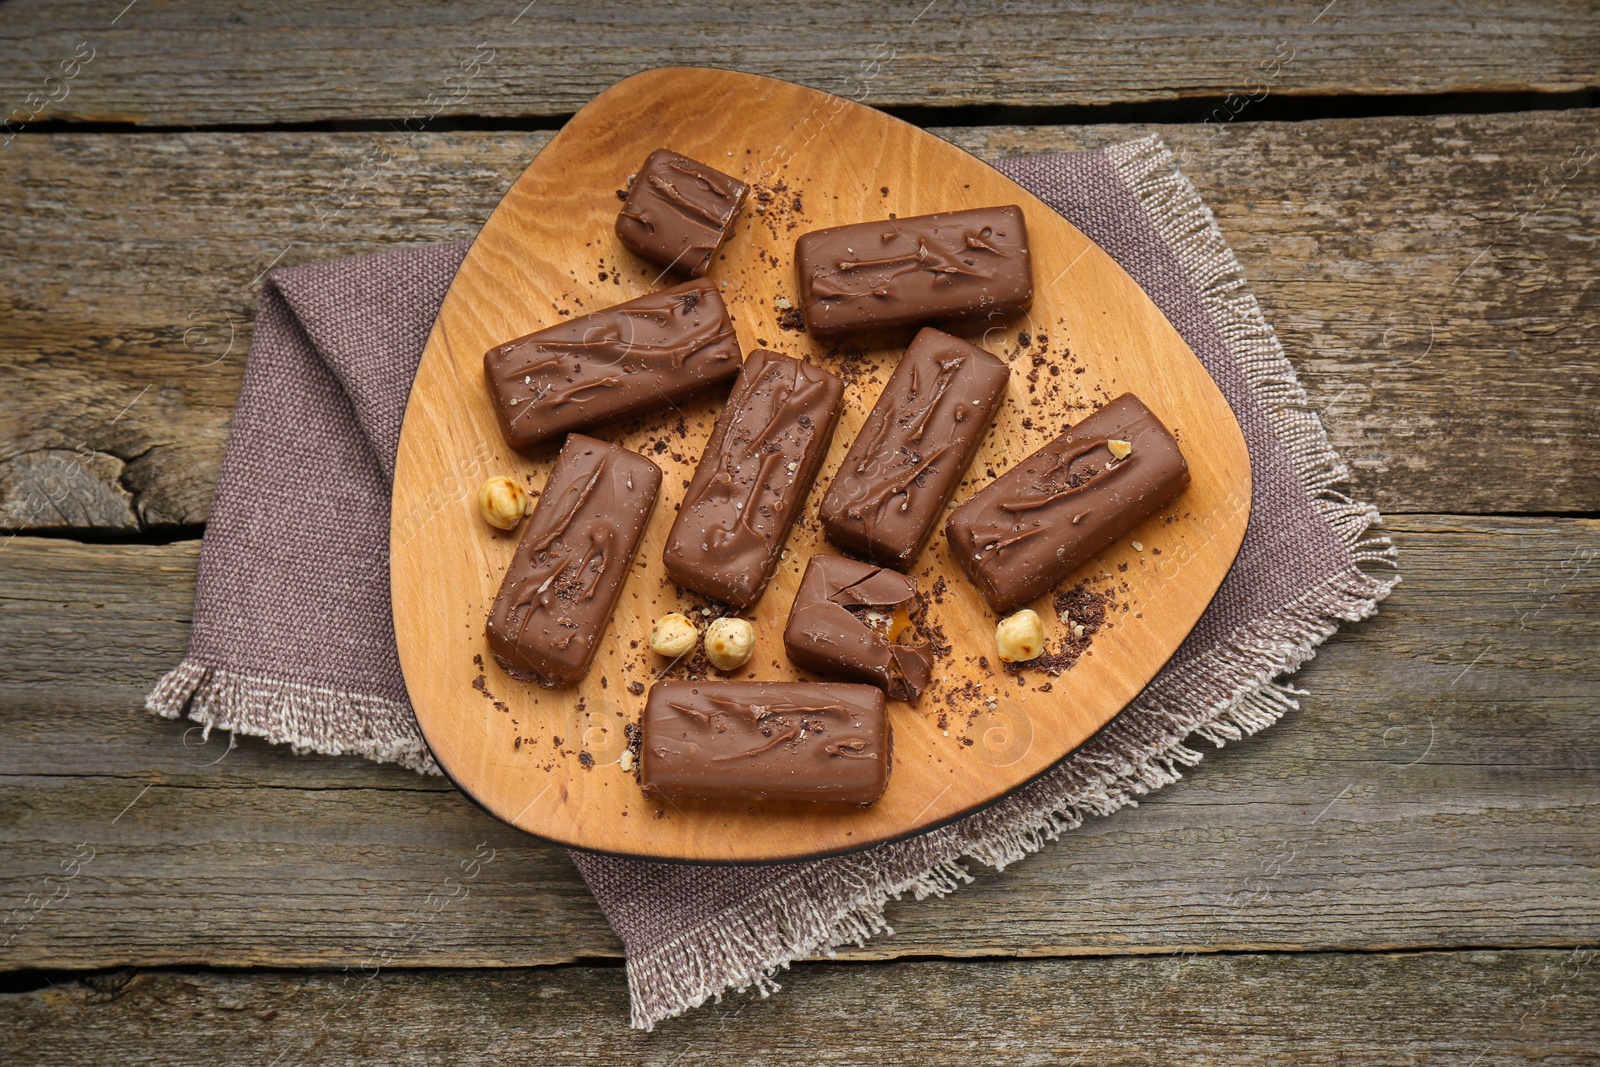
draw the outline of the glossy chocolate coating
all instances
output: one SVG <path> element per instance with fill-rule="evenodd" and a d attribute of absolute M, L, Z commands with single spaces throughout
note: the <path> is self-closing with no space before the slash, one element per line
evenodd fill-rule
<path fill-rule="evenodd" d="M 848 225 L 803 234 L 795 243 L 801 308 L 808 332 L 819 339 L 939 321 L 1015 315 L 1030 308 L 1033 294 L 1031 262 L 1024 217 L 1017 206 L 1000 206 Z"/>
<path fill-rule="evenodd" d="M 1190 483 L 1188 466 L 1171 433 L 1139 399 L 1125 393 L 1019 463 L 954 511 L 946 526 L 952 553 L 993 610 L 1003 614 L 1023 606 L 1048 592 L 1063 578 L 1172 500 Z M 1125 459 L 1115 460 L 1107 443 L 1113 439 L 1132 444 Z"/>
<path fill-rule="evenodd" d="M 900 643 L 890 637 L 897 621 L 909 627 L 908 613 L 917 607 L 917 590 L 912 579 L 895 571 L 835 555 L 819 554 L 811 557 L 794 601 L 783 638 L 789 659 L 802 669 L 872 684 L 884 689 L 889 698 L 915 703 L 932 677 L 932 651 L 930 642 Z"/>
<path fill-rule="evenodd" d="M 662 148 L 653 152 L 635 176 L 629 194 L 618 215 L 614 229 L 624 245 L 647 261 L 690 277 L 700 277 L 708 271 L 713 255 L 729 234 L 750 186 L 705 164 Z"/>
<path fill-rule="evenodd" d="M 489 350 L 485 357 L 485 373 L 502 430 L 513 449 L 526 450 L 569 433 L 667 406 L 732 378 L 740 371 L 740 349 L 725 306 L 713 282 L 692 281 L 566 321 Z"/>
<path fill-rule="evenodd" d="M 522 536 L 488 618 L 487 639 L 493 656 L 508 673 L 552 687 L 576 683 L 586 674 L 610 620 L 657 498 L 662 473 L 651 461 L 629 450 L 575 433 L 567 438 Z"/>
<path fill-rule="evenodd" d="M 652 686 L 642 720 L 640 782 L 647 795 L 681 799 L 749 801 L 826 801 L 867 805 L 880 798 L 886 786 L 891 762 L 891 738 L 883 691 L 873 686 L 835 683 L 697 682 L 667 681 Z"/>
<path fill-rule="evenodd" d="M 981 444 L 1004 395 L 1009 376 L 1009 367 L 994 355 L 931 327 L 920 330 L 889 380 L 824 497 L 820 514 L 826 537 L 835 545 L 886 566 L 904 570 L 912 564 L 945 512 L 945 507 Z"/>
<path fill-rule="evenodd" d="M 834 374 L 805 362 L 758 349 L 750 355 L 708 442 L 668 537 L 663 558 L 670 578 L 686 588 L 742 609 L 758 602 L 775 570 L 789 531 L 798 515 L 828 449 L 842 403 L 843 384 Z"/>

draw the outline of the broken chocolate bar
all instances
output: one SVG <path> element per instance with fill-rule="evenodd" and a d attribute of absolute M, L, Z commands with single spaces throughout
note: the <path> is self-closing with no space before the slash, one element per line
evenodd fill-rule
<path fill-rule="evenodd" d="M 1172 434 L 1139 399 L 1125 393 L 1013 467 L 954 511 L 946 526 L 951 552 L 995 612 L 1007 613 L 1045 594 L 1062 579 L 1176 497 L 1190 482 L 1187 464 Z"/>
<path fill-rule="evenodd" d="M 1009 367 L 994 355 L 934 328 L 920 330 L 892 375 L 824 497 L 820 515 L 827 538 L 837 546 L 902 571 L 912 564 L 937 524 L 994 418 L 1009 379 Z"/>
<path fill-rule="evenodd" d="M 713 255 L 727 237 L 747 195 L 749 186 L 700 162 L 664 149 L 655 150 L 636 174 L 626 200 L 618 215 L 614 229 L 624 245 L 647 261 L 690 277 L 700 277 L 708 271 Z"/>
<path fill-rule="evenodd" d="M 891 738 L 883 691 L 873 686 L 830 683 L 721 682 L 702 683 L 671 681 L 652 685 L 642 720 L 640 783 L 647 795 L 679 799 L 750 801 L 827 801 L 868 805 L 880 798 L 886 786 L 891 762 Z"/>
<path fill-rule="evenodd" d="M 789 659 L 802 669 L 872 684 L 884 689 L 889 698 L 915 703 L 932 676 L 932 652 L 930 642 L 918 638 L 909 615 L 917 606 L 917 590 L 911 578 L 891 570 L 835 555 L 817 554 L 810 559 L 792 607 L 783 638 Z"/>
<path fill-rule="evenodd" d="M 1030 255 L 1024 218 L 1018 206 L 1000 206 L 848 225 L 806 233 L 797 240 L 795 257 L 799 278 L 800 305 L 807 329 L 815 338 L 830 338 L 858 332 L 977 317 L 1003 317 L 1021 313 L 1031 306 L 1033 291 Z"/>
<path fill-rule="evenodd" d="M 844 385 L 835 375 L 803 361 L 756 349 L 750 355 L 709 440 L 668 537 L 664 557 L 667 573 L 679 585 L 740 609 L 758 602 L 778 563 L 783 546 L 828 449 L 841 406 Z"/>
<path fill-rule="evenodd" d="M 513 449 L 526 450 L 576 430 L 582 430 L 666 406 L 735 377 L 740 369 L 740 350 L 728 313 L 714 283 L 695 280 L 573 319 L 490 349 L 484 360 L 487 380 L 502 430 Z"/>
<path fill-rule="evenodd" d="M 519 543 L 488 618 L 487 639 L 494 658 L 508 673 L 550 687 L 572 684 L 584 677 L 610 620 L 657 497 L 662 474 L 651 461 L 626 449 L 575 433 L 567 438 Z"/>

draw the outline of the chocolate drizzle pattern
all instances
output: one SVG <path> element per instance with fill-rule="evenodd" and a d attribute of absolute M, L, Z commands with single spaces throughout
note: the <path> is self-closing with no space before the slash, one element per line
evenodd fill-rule
<path fill-rule="evenodd" d="M 1019 207 L 1003 206 L 849 225 L 804 234 L 795 245 L 802 311 L 809 331 L 819 337 L 978 316 L 1007 316 L 1026 310 L 1032 301 L 1031 263 L 1024 220 Z"/>
<path fill-rule="evenodd" d="M 506 672 L 550 687 L 575 683 L 586 673 L 625 581 L 636 550 L 656 500 L 661 477 L 657 467 L 639 454 L 575 433 L 567 439 L 505 575 L 488 620 L 486 634 L 491 652 Z"/>
<path fill-rule="evenodd" d="M 869 804 L 883 794 L 890 766 L 890 730 L 882 692 L 871 686 L 819 683 L 729 682 L 713 683 L 661 682 L 652 687 L 642 721 L 640 781 L 647 795 L 698 800 L 828 801 Z"/>
<path fill-rule="evenodd" d="M 713 282 L 689 282 L 547 328 L 490 350 L 485 357 L 485 370 L 502 429 L 513 448 L 526 449 L 568 433 L 663 407 L 733 378 L 740 369 L 740 349 L 726 308 Z"/>
<path fill-rule="evenodd" d="M 819 270 L 813 280 L 811 295 L 822 300 L 867 296 L 885 298 L 890 295 L 890 283 L 903 275 L 920 271 L 931 275 L 930 284 L 935 285 L 954 276 L 992 279 L 998 266 L 1010 254 L 990 243 L 994 230 L 986 226 L 976 232 L 964 229 L 960 249 L 935 246 L 930 249 L 927 239 L 919 235 L 907 235 L 900 227 L 891 225 L 881 234 L 880 242 L 885 245 L 915 241 L 916 249 L 905 254 L 874 259 L 839 258 L 834 262 L 831 270 Z"/>
<path fill-rule="evenodd" d="M 919 613 L 920 599 L 913 579 L 888 569 L 834 555 L 818 554 L 810 559 L 785 627 L 784 642 L 789 659 L 802 669 L 881 687 L 889 698 L 915 703 L 931 680 L 933 659 L 931 643 L 915 631 L 910 619 Z"/>
<path fill-rule="evenodd" d="M 758 601 L 776 566 L 781 551 L 829 445 L 842 403 L 843 384 L 836 376 L 809 363 L 758 350 L 751 354 L 705 449 L 669 535 L 664 556 L 669 577 L 685 587 L 728 604 L 746 608 Z"/>
<path fill-rule="evenodd" d="M 1041 596 L 1084 563 L 1171 501 L 1189 482 L 1188 466 L 1171 433 L 1140 400 L 1125 393 L 1018 464 L 953 512 L 946 526 L 953 555 L 996 612 L 1010 612 Z M 1112 440 L 1129 442 L 1130 452 L 1120 460 L 1109 449 Z"/>
<path fill-rule="evenodd" d="M 634 252 L 652 263 L 692 277 L 701 277 L 709 269 L 713 254 L 727 237 L 749 191 L 748 185 L 697 161 L 663 149 L 653 152 L 636 176 L 630 192 L 618 216 L 615 229 L 620 240 Z"/>
<path fill-rule="evenodd" d="M 943 515 L 946 504 L 980 446 L 1010 379 L 1006 363 L 981 349 L 936 329 L 924 328 L 913 341 L 883 391 L 824 498 L 820 514 L 826 535 L 834 544 L 886 566 L 904 570 L 912 564 Z"/>

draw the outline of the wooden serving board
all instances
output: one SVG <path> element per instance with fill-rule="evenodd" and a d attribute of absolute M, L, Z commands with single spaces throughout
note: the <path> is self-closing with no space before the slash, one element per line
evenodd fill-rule
<path fill-rule="evenodd" d="M 776 80 L 710 69 L 660 69 L 636 75 L 605 91 L 566 124 L 512 187 L 473 244 L 441 308 L 412 389 L 397 460 L 393 500 L 391 573 L 395 627 L 406 683 L 426 740 L 448 776 L 488 812 L 526 831 L 580 849 L 700 862 L 780 860 L 858 849 L 931 827 L 999 798 L 1057 763 L 1124 708 L 1170 657 L 1206 607 L 1235 557 L 1248 520 L 1251 485 L 1247 447 L 1226 401 L 1183 340 L 1129 276 L 1072 225 L 1001 173 L 936 137 L 845 99 Z M 646 799 L 622 758 L 649 686 L 668 666 L 645 647 L 652 620 L 673 609 L 699 616 L 705 601 L 680 594 L 663 574 L 662 544 L 723 398 L 718 396 L 596 432 L 654 459 L 665 473 L 661 498 L 601 650 L 584 683 L 548 691 L 500 672 L 485 646 L 484 621 L 517 539 L 490 529 L 476 513 L 476 489 L 487 476 L 508 473 L 541 488 L 558 448 L 524 458 L 504 445 L 487 396 L 481 357 L 494 344 L 672 283 L 622 248 L 612 229 L 627 176 L 663 145 L 752 183 L 752 199 L 709 276 L 721 283 L 745 352 L 760 346 L 810 359 L 847 377 L 847 405 L 826 462 L 777 576 L 754 611 L 756 655 L 730 678 L 799 679 L 781 647 L 783 626 L 807 558 L 823 548 L 815 507 L 913 331 L 828 345 L 779 324 L 796 296 L 793 240 L 808 229 L 866 220 L 1012 202 L 1023 207 L 1031 235 L 1037 299 L 1029 316 L 952 329 L 1012 362 L 1010 396 L 957 498 L 957 502 L 1112 396 L 1133 390 L 1178 434 L 1194 478 L 1185 495 L 1066 582 L 1105 596 L 1112 609 L 1078 661 L 1062 674 L 1002 671 L 993 646 L 994 618 L 951 560 L 941 531 L 912 569 L 925 593 L 944 579 L 928 620 L 951 646 L 920 706 L 892 703 L 893 768 L 887 794 L 869 809 L 825 805 L 688 803 Z M 1071 636 L 1048 598 L 1038 604 L 1052 650 Z"/>

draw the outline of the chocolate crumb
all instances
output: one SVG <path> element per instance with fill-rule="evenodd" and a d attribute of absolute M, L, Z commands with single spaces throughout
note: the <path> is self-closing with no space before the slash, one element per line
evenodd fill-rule
<path fill-rule="evenodd" d="M 1080 583 L 1071 589 L 1056 594 L 1052 603 L 1057 619 L 1062 621 L 1061 638 L 1053 649 L 1049 648 L 1038 657 L 1024 663 L 1004 665 L 1006 669 L 1021 679 L 1030 669 L 1054 677 L 1071 668 L 1083 655 L 1088 654 L 1093 637 L 1104 626 L 1108 609 L 1111 605 L 1109 592 L 1091 590 L 1086 583 Z M 1038 691 L 1050 691 L 1042 687 Z"/>

